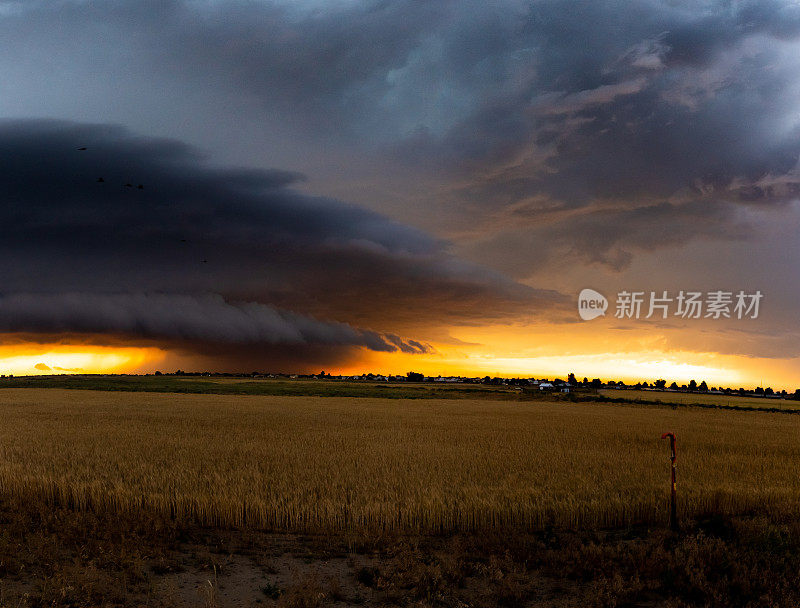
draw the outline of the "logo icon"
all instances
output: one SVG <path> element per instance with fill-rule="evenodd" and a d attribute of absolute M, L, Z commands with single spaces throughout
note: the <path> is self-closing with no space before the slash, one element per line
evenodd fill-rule
<path fill-rule="evenodd" d="M 578 298 L 578 311 L 582 320 L 587 321 L 594 319 L 600 316 L 604 316 L 608 306 L 608 301 L 605 296 L 592 289 L 586 288 L 581 291 Z"/>

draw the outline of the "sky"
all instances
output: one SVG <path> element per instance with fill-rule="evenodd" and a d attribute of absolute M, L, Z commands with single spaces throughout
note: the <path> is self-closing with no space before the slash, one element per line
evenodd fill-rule
<path fill-rule="evenodd" d="M 786 1 L 470 1 L 0 0 L 0 372 L 18 374 L 164 371 L 361 372 L 564 377 L 569 373 L 603 379 L 701 381 L 729 386 L 800 388 L 799 282 L 795 276 L 800 251 L 800 5 Z M 579 314 L 579 293 L 590 287 L 609 301 L 604 315 L 584 321 Z M 680 314 L 679 297 L 699 293 L 704 307 L 697 317 Z M 624 293 L 643 294 L 641 314 L 620 306 Z M 761 294 L 758 310 L 736 310 L 739 295 Z M 715 293 L 730 298 L 723 314 L 715 314 L 709 302 Z M 667 310 L 648 315 L 652 297 L 667 298 Z"/>

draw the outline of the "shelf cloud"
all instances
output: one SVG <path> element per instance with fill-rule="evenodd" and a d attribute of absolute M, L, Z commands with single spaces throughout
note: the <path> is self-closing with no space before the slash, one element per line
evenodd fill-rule
<path fill-rule="evenodd" d="M 401 337 L 396 328 L 407 329 L 412 318 L 418 331 L 441 322 L 468 321 L 480 313 L 476 304 L 493 303 L 496 315 L 508 315 L 539 303 L 545 312 L 557 309 L 564 301 L 557 292 L 532 290 L 485 268 L 454 258 L 444 242 L 365 209 L 335 200 L 305 195 L 291 188 L 302 176 L 280 171 L 221 169 L 206 164 L 197 152 L 178 142 L 138 137 L 119 127 L 46 120 L 0 121 L 0 186 L 6 195 L 0 202 L 0 253 L 11 262 L 0 269 L 0 332 L 120 335 L 134 338 L 211 345 L 364 347 L 371 350 L 415 354 L 431 351 L 423 336 Z"/>

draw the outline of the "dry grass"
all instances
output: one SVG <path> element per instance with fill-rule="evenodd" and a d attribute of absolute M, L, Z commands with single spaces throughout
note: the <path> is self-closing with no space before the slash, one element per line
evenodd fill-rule
<path fill-rule="evenodd" d="M 415 532 L 482 531 L 512 527 L 540 529 L 551 525 L 574 528 L 664 522 L 669 471 L 666 444 L 657 438 L 667 429 L 679 436 L 679 489 L 682 515 L 761 513 L 794 516 L 800 511 L 800 482 L 798 478 L 800 417 L 761 413 L 564 403 L 431 400 L 426 401 L 206 395 L 10 389 L 0 392 L 0 488 L 7 495 L 102 512 L 151 512 L 201 524 L 326 532 L 375 529 Z"/>
<path fill-rule="evenodd" d="M 767 518 L 713 518 L 687 524 L 679 535 L 662 528 L 578 532 L 547 530 L 535 533 L 484 533 L 469 535 L 294 535 L 183 526 L 157 518 L 120 517 L 0 500 L 0 605 L 4 608 L 88 608 L 119 606 L 167 608 L 255 606 L 297 608 L 324 606 L 415 606 L 421 608 L 463 608 L 470 605 L 488 608 L 602 608 L 642 606 L 729 608 L 796 608 L 800 603 L 800 524 L 795 521 L 777 522 Z"/>

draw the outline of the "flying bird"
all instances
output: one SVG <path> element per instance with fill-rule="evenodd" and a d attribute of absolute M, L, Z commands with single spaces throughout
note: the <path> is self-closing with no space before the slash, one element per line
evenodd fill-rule
<path fill-rule="evenodd" d="M 103 183 L 105 181 L 103 177 L 99 177 L 96 181 L 99 183 Z"/>
<path fill-rule="evenodd" d="M 88 149 L 85 147 L 78 147 L 77 150 L 80 151 L 84 151 Z"/>
<path fill-rule="evenodd" d="M 143 185 L 141 184 L 140 183 L 137 187 L 137 189 L 142 190 L 144 189 Z"/>
<path fill-rule="evenodd" d="M 123 185 L 126 187 L 132 187 L 134 186 L 130 183 L 127 183 Z"/>
<path fill-rule="evenodd" d="M 202 263 L 208 263 L 208 260 L 205 260 L 205 259 L 200 262 Z"/>

